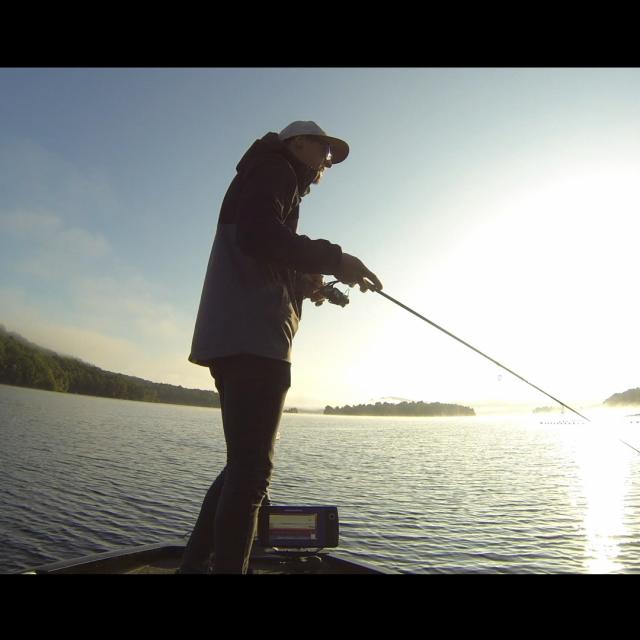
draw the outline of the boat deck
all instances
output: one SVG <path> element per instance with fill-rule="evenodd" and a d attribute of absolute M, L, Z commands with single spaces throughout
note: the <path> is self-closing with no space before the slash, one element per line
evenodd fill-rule
<path fill-rule="evenodd" d="M 25 573 L 40 574 L 167 574 L 175 574 L 183 555 L 184 544 L 165 543 L 131 548 L 40 566 Z M 312 552 L 280 552 L 269 549 L 258 549 L 252 554 L 249 570 L 251 574 L 381 574 L 387 572 L 364 563 L 354 562 L 333 553 Z"/>

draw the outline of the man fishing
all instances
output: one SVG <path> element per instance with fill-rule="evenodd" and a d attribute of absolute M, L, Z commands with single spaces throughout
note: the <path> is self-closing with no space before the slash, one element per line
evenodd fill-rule
<path fill-rule="evenodd" d="M 227 454 L 226 466 L 209 488 L 183 557 L 179 573 L 207 573 L 212 552 L 214 573 L 246 573 L 257 524 L 258 511 L 266 495 L 272 472 L 275 440 L 291 378 L 291 347 L 301 316 L 304 297 L 320 305 L 324 300 L 322 274 L 330 275 L 351 286 L 358 284 L 361 291 L 383 289 L 380 280 L 357 257 L 343 252 L 340 246 L 323 239 L 314 240 L 296 233 L 301 201 L 322 178 L 326 170 L 346 159 L 350 148 L 345 141 L 328 135 L 314 122 L 297 120 L 278 133 L 271 132 L 254 142 L 236 167 L 237 172 L 223 199 L 200 302 L 189 361 L 209 368 L 219 394 Z"/>

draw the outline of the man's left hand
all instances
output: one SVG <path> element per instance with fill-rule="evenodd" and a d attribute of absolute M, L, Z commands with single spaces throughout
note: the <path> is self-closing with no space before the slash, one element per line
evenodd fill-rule
<path fill-rule="evenodd" d="M 311 300 L 316 306 L 320 306 L 326 299 L 320 290 L 323 286 L 323 274 L 302 274 L 303 297 Z"/>

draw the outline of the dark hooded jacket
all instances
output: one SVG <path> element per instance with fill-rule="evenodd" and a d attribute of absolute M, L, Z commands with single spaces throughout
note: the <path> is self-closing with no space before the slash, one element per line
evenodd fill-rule
<path fill-rule="evenodd" d="M 301 199 L 307 193 L 316 174 L 293 156 L 274 133 L 269 133 L 252 145 L 237 166 L 237 172 L 228 189 L 222 204 L 199 307 L 189 361 L 208 367 L 214 358 L 240 354 L 252 354 L 290 362 L 292 342 L 301 316 L 302 294 L 299 273 L 334 274 L 338 269 L 342 254 L 340 247 L 325 240 L 314 240 L 296 233 Z"/>

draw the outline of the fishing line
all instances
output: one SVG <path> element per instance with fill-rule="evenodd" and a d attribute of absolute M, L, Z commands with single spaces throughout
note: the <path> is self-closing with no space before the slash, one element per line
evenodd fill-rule
<path fill-rule="evenodd" d="M 508 372 L 569 410 L 588 422 L 591 422 L 588 418 L 577 411 L 557 398 L 553 396 L 507 367 L 442 327 L 418 313 L 412 309 L 380 290 L 374 289 L 377 293 L 418 317 L 429 324 L 433 326 L 477 353 Z"/>
<path fill-rule="evenodd" d="M 568 409 L 586 421 L 591 423 L 591 420 L 560 400 L 529 381 L 509 368 L 499 362 L 434 322 L 428 319 L 406 305 L 380 290 L 371 286 L 372 290 L 441 331 L 452 338 L 466 346 L 519 379 L 564 407 Z M 640 454 L 640 450 L 618 437 L 618 440 Z"/>

